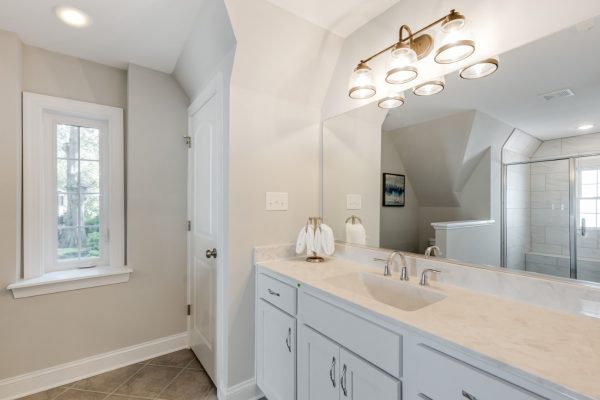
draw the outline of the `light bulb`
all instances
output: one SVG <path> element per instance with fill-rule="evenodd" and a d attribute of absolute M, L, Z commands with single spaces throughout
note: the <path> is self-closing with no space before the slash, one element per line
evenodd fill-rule
<path fill-rule="evenodd" d="M 58 18 L 67 25 L 79 28 L 85 27 L 89 25 L 91 21 L 91 19 L 87 14 L 80 10 L 72 7 L 62 6 L 54 8 L 54 11 Z"/>
<path fill-rule="evenodd" d="M 364 99 L 372 97 L 376 94 L 376 89 L 371 69 L 365 63 L 360 63 L 355 69 L 350 78 L 349 91 L 349 96 L 354 99 Z"/>

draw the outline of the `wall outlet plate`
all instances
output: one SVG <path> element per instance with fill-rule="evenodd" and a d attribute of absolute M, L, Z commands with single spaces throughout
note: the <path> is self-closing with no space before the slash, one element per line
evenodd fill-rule
<path fill-rule="evenodd" d="M 362 207 L 362 196 L 358 194 L 347 194 L 346 198 L 347 200 L 347 210 L 360 210 Z"/>
<path fill-rule="evenodd" d="M 288 192 L 266 192 L 266 211 L 288 211 Z"/>

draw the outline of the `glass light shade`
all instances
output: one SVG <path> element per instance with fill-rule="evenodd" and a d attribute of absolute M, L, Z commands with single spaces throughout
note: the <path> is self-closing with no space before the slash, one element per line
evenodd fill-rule
<path fill-rule="evenodd" d="M 391 89 L 385 98 L 379 99 L 378 106 L 383 109 L 390 109 L 399 107 L 405 104 L 405 97 L 403 92 L 396 92 Z"/>
<path fill-rule="evenodd" d="M 498 68 L 498 58 L 491 58 L 489 59 L 483 60 L 471 65 L 461 69 L 460 73 L 460 77 L 464 79 L 476 79 L 488 76 L 495 72 Z"/>
<path fill-rule="evenodd" d="M 443 91 L 445 87 L 445 81 L 444 76 L 436 80 L 426 82 L 417 86 L 413 88 L 413 94 L 420 96 L 428 96 L 433 95 L 439 93 Z"/>
<path fill-rule="evenodd" d="M 467 58 L 474 53 L 475 49 L 475 45 L 474 41 L 466 39 L 454 41 L 447 43 L 438 49 L 434 58 L 435 61 L 440 64 L 448 64 L 457 62 L 463 60 Z"/>
<path fill-rule="evenodd" d="M 376 89 L 371 68 L 364 64 L 359 64 L 351 75 L 349 87 L 349 96 L 354 99 L 364 99 L 372 97 L 376 94 Z"/>
<path fill-rule="evenodd" d="M 409 82 L 415 79 L 418 75 L 418 71 L 416 67 L 412 66 L 417 60 L 417 54 L 409 45 L 402 43 L 396 46 L 392 51 L 388 63 L 387 71 L 385 81 L 391 84 L 401 84 Z"/>
<path fill-rule="evenodd" d="M 463 29 L 466 24 L 466 20 L 464 16 L 457 12 L 453 12 L 443 21 L 441 27 L 442 31 L 446 33 L 450 33 L 457 32 Z"/>

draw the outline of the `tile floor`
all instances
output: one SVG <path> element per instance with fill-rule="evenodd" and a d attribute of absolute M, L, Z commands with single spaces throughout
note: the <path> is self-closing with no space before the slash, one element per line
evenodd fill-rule
<path fill-rule="evenodd" d="M 192 352 L 188 348 L 143 362 L 131 365 L 85 379 L 22 398 L 21 400 L 133 400 L 150 399 L 173 400 L 217 400 L 216 390 L 212 382 Z"/>

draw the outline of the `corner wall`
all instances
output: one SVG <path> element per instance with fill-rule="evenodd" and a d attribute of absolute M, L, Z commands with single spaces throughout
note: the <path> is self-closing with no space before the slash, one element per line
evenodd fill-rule
<path fill-rule="evenodd" d="M 252 262 L 252 248 L 257 245 L 294 242 L 300 228 L 309 216 L 319 215 L 319 176 L 321 121 L 321 109 L 327 87 L 342 43 L 342 39 L 263 0 L 225 0 L 237 41 L 236 53 L 232 75 L 230 108 L 229 211 L 229 332 L 228 387 L 254 378 L 254 270 Z M 289 192 L 289 211 L 265 212 L 265 195 L 267 191 Z"/>

